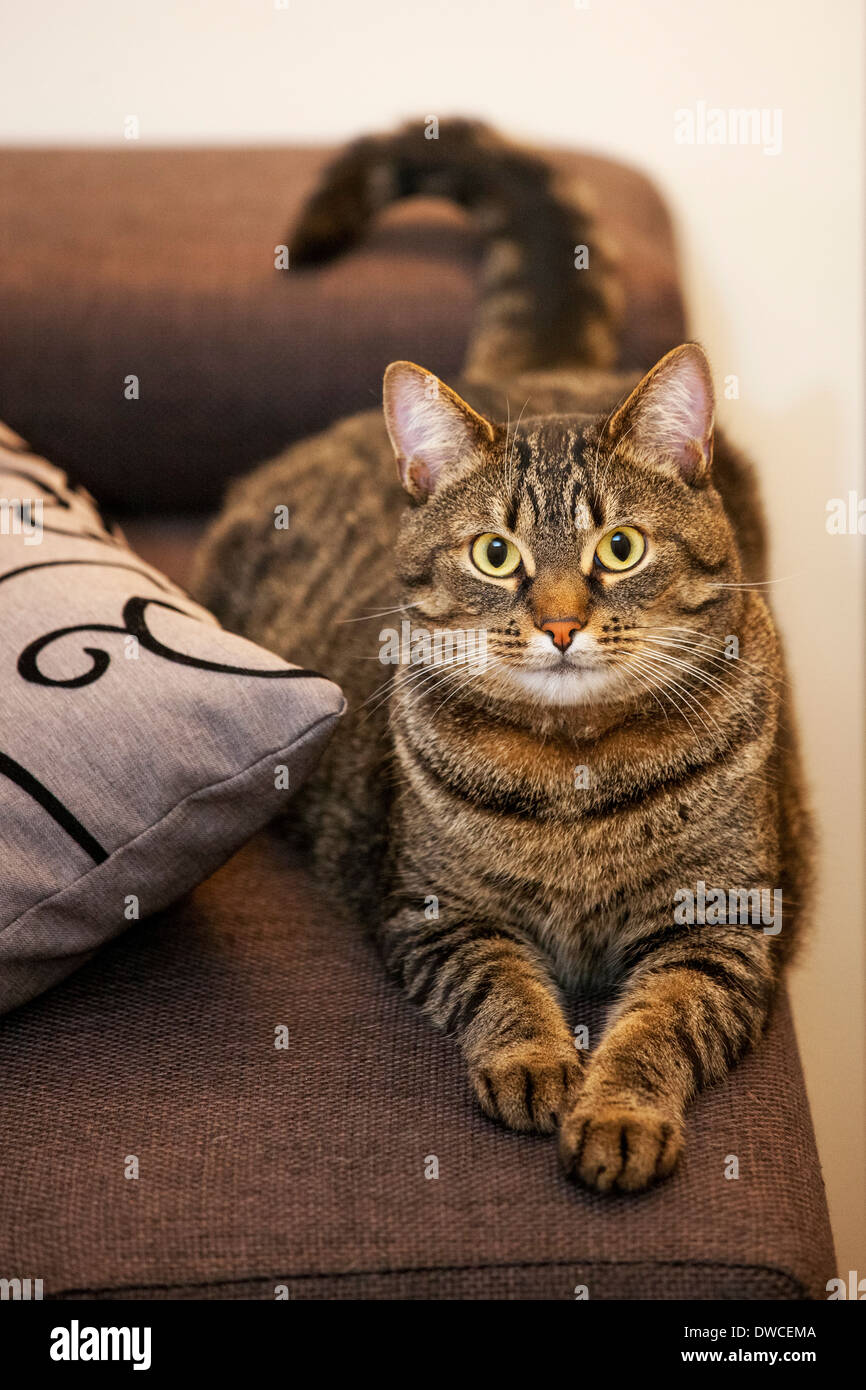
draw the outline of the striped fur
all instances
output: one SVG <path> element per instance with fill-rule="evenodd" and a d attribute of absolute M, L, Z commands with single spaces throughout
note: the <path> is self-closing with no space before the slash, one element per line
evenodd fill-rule
<path fill-rule="evenodd" d="M 317 197 L 296 238 L 311 258 L 348 243 L 370 217 L 370 169 L 391 170 L 394 195 L 436 183 L 476 207 L 475 188 L 495 204 L 487 220 L 514 241 L 514 256 L 497 252 L 499 264 L 533 268 L 519 295 L 491 274 L 468 372 L 456 398 L 433 382 L 435 449 L 423 456 L 428 411 L 400 410 L 414 368 L 404 364 L 392 379 L 388 432 L 379 411 L 357 416 L 290 450 L 234 487 L 201 555 L 197 591 L 227 626 L 342 682 L 353 710 L 299 801 L 319 874 L 376 934 L 387 967 L 422 1013 L 460 1043 L 477 1100 L 488 1114 L 515 1129 L 558 1130 L 564 1169 L 595 1190 L 638 1190 L 671 1172 L 682 1146 L 685 1106 L 700 1089 L 719 1079 L 760 1035 L 780 972 L 799 931 L 810 883 L 810 839 L 777 635 L 762 593 L 763 531 L 752 471 L 720 435 L 689 436 L 689 413 L 709 380 L 698 348 L 679 349 L 638 384 L 603 371 L 615 325 L 584 331 L 608 301 L 598 287 L 588 296 L 550 258 L 549 247 L 592 232 L 582 212 L 554 201 L 537 159 L 498 149 L 491 134 L 462 124 L 450 150 L 416 130 L 354 146 Z M 678 891 L 697 886 L 782 889 L 785 915 L 778 936 L 751 924 L 685 926 L 674 919 Z M 484 632 L 488 660 L 431 667 L 380 665 L 380 632 L 407 622 L 409 633 Z M 622 523 L 637 523 L 651 539 L 647 558 L 631 574 L 610 576 L 591 561 L 598 535 Z M 570 1032 L 570 991 L 610 991 L 615 999 L 604 1036 L 586 1063 Z M 514 537 L 526 559 L 515 581 L 485 578 L 470 562 L 472 537 L 491 531 Z M 581 623 L 562 670 L 540 625 L 550 613 Z M 274 507 L 292 509 L 288 532 L 273 528 Z M 532 219 L 525 216 L 526 188 L 541 190 Z M 406 430 L 421 432 L 410 458 L 400 444 Z M 556 289 L 565 308 L 550 334 Z M 517 301 L 536 315 L 509 320 Z M 740 643 L 737 660 L 725 655 L 731 635 Z M 395 451 L 410 499 L 394 476 Z"/>
<path fill-rule="evenodd" d="M 420 194 L 449 197 L 474 214 L 483 230 L 485 248 L 482 272 L 483 293 L 478 320 L 468 349 L 466 375 L 500 379 L 515 372 L 570 365 L 608 367 L 614 359 L 619 298 L 611 251 L 600 243 L 582 206 L 537 154 L 506 142 L 480 122 L 454 120 L 443 123 L 436 139 L 415 122 L 392 135 L 360 138 L 335 160 L 311 198 L 289 241 L 291 265 L 314 265 L 355 246 L 380 208 L 397 198 Z M 591 248 L 588 270 L 574 273 L 576 248 Z"/>

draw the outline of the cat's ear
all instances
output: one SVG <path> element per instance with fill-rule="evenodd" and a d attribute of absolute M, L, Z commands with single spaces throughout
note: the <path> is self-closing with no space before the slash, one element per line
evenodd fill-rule
<path fill-rule="evenodd" d="M 446 472 L 451 472 L 494 438 L 493 427 L 437 377 L 410 362 L 400 361 L 390 364 L 385 373 L 383 394 L 385 422 L 395 454 L 402 484 L 410 495 L 420 501 L 432 493 Z"/>
<path fill-rule="evenodd" d="M 705 354 L 698 344 L 688 343 L 674 349 L 661 359 L 641 381 L 605 427 L 603 439 L 611 445 L 627 438 L 629 446 L 637 455 L 647 454 L 660 464 L 674 467 L 685 481 L 698 486 L 708 482 L 713 450 L 714 396 L 710 367 Z"/>

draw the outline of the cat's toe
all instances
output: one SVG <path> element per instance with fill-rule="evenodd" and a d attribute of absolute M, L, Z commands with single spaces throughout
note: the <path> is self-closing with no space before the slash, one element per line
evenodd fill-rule
<path fill-rule="evenodd" d="M 550 1133 L 577 1093 L 581 1082 L 582 1068 L 576 1052 L 569 1044 L 553 1047 L 534 1044 L 514 1047 L 480 1058 L 470 1070 L 471 1081 L 480 1105 L 487 1115 L 515 1130 Z"/>
<path fill-rule="evenodd" d="M 614 1104 L 593 1108 L 579 1104 L 565 1116 L 560 1132 L 559 1153 L 563 1171 L 590 1189 L 600 1192 L 620 1191 L 633 1192 L 639 1191 L 668 1176 L 676 1165 L 683 1143 L 682 1126 L 677 1119 L 651 1108 L 618 1106 Z"/>

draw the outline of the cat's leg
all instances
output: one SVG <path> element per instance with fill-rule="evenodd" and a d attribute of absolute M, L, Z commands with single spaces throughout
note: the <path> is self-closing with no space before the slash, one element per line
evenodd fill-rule
<path fill-rule="evenodd" d="M 726 926 L 662 931 L 645 943 L 646 951 L 629 976 L 605 1036 L 589 1062 L 581 1092 L 563 1120 L 560 1135 L 560 1157 L 565 1172 L 597 1191 L 637 1191 L 672 1172 L 682 1147 L 684 1110 L 697 1092 L 723 1077 L 762 1032 L 773 990 L 773 970 L 768 941 L 759 928 Z"/>
<path fill-rule="evenodd" d="M 380 943 L 387 964 L 410 998 L 438 1027 L 457 1036 L 468 1065 L 470 1079 L 480 1105 L 488 1115 L 514 1129 L 550 1132 L 579 1087 L 582 1059 L 570 1034 L 547 961 L 540 951 L 510 927 L 447 914 L 447 918 L 427 922 L 422 911 L 405 906 L 392 914 L 379 933 Z"/>

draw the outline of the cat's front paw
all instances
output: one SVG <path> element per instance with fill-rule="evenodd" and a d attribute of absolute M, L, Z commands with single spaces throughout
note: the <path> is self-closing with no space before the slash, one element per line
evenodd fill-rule
<path fill-rule="evenodd" d="M 523 1043 L 483 1054 L 470 1065 L 470 1078 L 480 1105 L 487 1115 L 516 1130 L 550 1133 L 576 1096 L 581 1083 L 582 1067 L 579 1055 L 570 1040 L 560 1043 Z"/>
<path fill-rule="evenodd" d="M 594 1106 L 580 1100 L 562 1121 L 559 1143 L 560 1163 L 567 1176 L 575 1178 L 592 1190 L 634 1192 L 639 1191 L 668 1176 L 675 1166 L 682 1149 L 683 1133 L 680 1121 L 653 1108 L 612 1103 Z"/>

